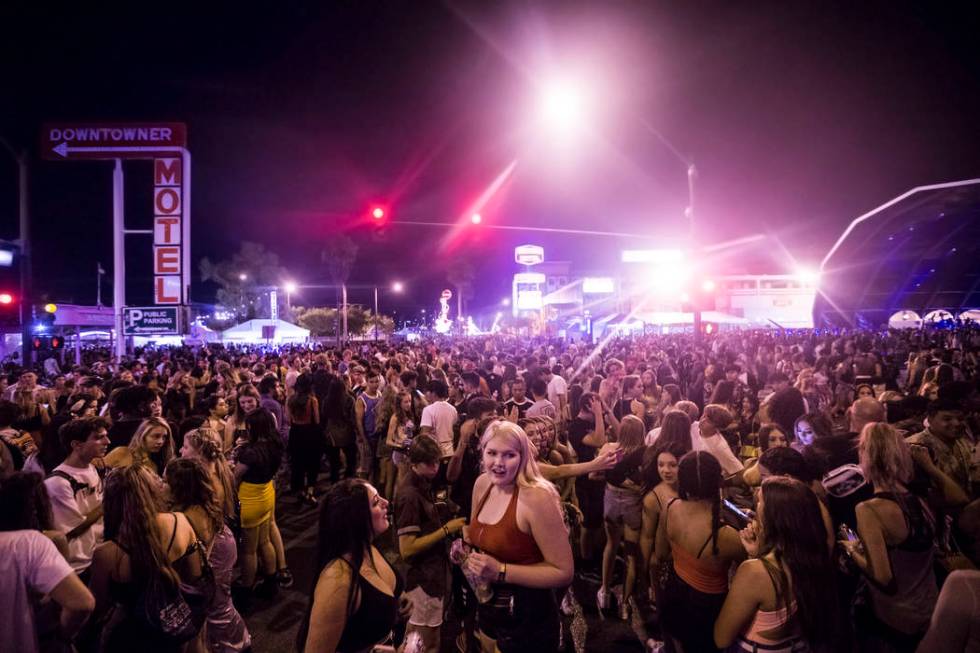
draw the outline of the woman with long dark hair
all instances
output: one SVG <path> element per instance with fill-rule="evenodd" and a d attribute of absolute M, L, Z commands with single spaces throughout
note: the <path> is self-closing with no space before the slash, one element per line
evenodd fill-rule
<path fill-rule="evenodd" d="M 206 648 L 213 653 L 236 653 L 247 650 L 251 645 L 251 638 L 244 621 L 232 603 L 230 589 L 234 565 L 237 559 L 236 543 L 234 537 L 224 521 L 224 507 L 215 489 L 214 483 L 206 462 L 196 458 L 178 458 L 169 464 L 165 472 L 165 478 L 170 491 L 171 507 L 185 515 L 204 545 L 215 581 L 216 590 L 207 608 Z M 220 452 L 220 443 L 209 440 L 199 441 L 203 449 Z"/>
<path fill-rule="evenodd" d="M 813 652 L 839 650 L 843 621 L 834 580 L 835 570 L 827 543 L 827 531 L 816 495 L 801 481 L 786 476 L 773 476 L 763 482 L 757 509 L 757 519 L 740 532 L 742 543 L 753 558 L 740 565 L 714 628 L 715 645 L 723 649 L 737 642 L 738 650 L 754 651 L 762 649 L 772 653 L 799 651 L 804 644 Z"/>
<path fill-rule="evenodd" d="M 327 455 L 330 466 L 330 480 L 334 483 L 340 479 L 341 465 L 341 451 L 345 459 L 345 478 L 355 477 L 358 451 L 355 439 L 354 401 L 347 389 L 345 384 L 339 377 L 334 377 L 331 381 L 321 410 L 327 442 Z"/>
<path fill-rule="evenodd" d="M 294 392 L 287 404 L 287 411 L 290 425 L 288 443 L 291 476 L 290 489 L 299 496 L 301 502 L 315 506 L 317 502 L 315 492 L 323 451 L 324 438 L 320 425 L 319 404 L 312 392 L 312 377 L 304 373 L 297 377 L 294 387 Z"/>
<path fill-rule="evenodd" d="M 367 651 L 388 638 L 399 617 L 401 595 L 403 587 L 402 579 L 372 542 L 389 528 L 388 503 L 373 486 L 360 479 L 349 478 L 331 486 L 323 498 L 319 518 L 319 533 L 309 609 L 298 636 L 298 649 L 310 653 L 350 653 Z"/>
<path fill-rule="evenodd" d="M 703 451 L 691 451 L 683 456 L 678 467 L 678 498 L 668 503 L 658 531 L 655 558 L 658 564 L 664 563 L 669 553 L 673 559 L 673 570 L 666 582 L 662 612 L 662 623 L 666 635 L 672 638 L 676 651 L 698 653 L 716 650 L 712 635 L 713 625 L 728 592 L 728 574 L 731 564 L 743 560 L 747 555 L 736 530 L 722 523 L 720 514 L 722 471 L 720 464 L 711 454 Z"/>
<path fill-rule="evenodd" d="M 143 597 L 152 594 L 173 598 L 180 592 L 189 603 L 202 595 L 184 591 L 185 587 L 194 586 L 202 577 L 204 548 L 186 516 L 177 512 L 163 513 L 159 479 L 144 465 L 134 465 L 114 470 L 105 478 L 104 510 L 105 542 L 96 549 L 93 557 L 90 587 L 97 601 L 96 614 L 101 614 L 113 603 L 117 606 L 104 630 L 102 652 L 132 651 L 135 646 L 146 652 L 178 652 L 196 636 L 196 631 L 185 638 L 175 638 L 148 621 L 142 607 L 152 603 Z M 199 629 L 205 618 L 204 601 L 194 602 L 199 619 L 193 620 Z"/>

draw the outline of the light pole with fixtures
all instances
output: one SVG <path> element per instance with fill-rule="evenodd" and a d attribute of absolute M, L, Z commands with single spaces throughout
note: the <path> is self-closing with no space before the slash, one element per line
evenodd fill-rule
<path fill-rule="evenodd" d="M 374 338 L 376 342 L 378 340 L 379 320 L 380 316 L 379 309 L 379 290 L 378 286 L 374 286 Z M 396 293 L 402 293 L 404 287 L 401 281 L 394 281 L 391 286 L 391 290 Z"/>

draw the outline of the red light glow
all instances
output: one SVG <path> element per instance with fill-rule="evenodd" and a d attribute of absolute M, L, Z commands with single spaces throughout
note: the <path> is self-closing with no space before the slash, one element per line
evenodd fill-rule
<path fill-rule="evenodd" d="M 385 212 L 383 208 L 379 207 L 375 207 L 371 213 L 372 217 L 376 220 L 380 220 L 385 216 Z"/>
<path fill-rule="evenodd" d="M 13 296 L 8 293 L 0 293 L 0 304 L 7 305 L 11 304 L 13 301 Z"/>

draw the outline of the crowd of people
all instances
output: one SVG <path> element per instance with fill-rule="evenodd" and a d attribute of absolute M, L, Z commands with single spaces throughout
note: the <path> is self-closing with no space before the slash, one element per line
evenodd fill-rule
<path fill-rule="evenodd" d="M 500 336 L 331 347 L 146 349 L 121 362 L 95 350 L 69 372 L 39 379 L 35 371 L 7 369 L 0 388 L 0 651 L 252 651 L 247 617 L 254 605 L 293 585 L 276 511 L 317 509 L 320 527 L 308 604 L 295 645 L 301 652 L 436 651 L 446 646 L 447 623 L 460 651 L 553 651 L 587 647 L 568 622 L 582 608 L 632 624 L 641 645 L 652 651 L 980 651 L 980 462 L 977 458 L 980 330 L 970 326 L 912 331 L 734 331 L 699 339 L 681 334 L 612 339 L 597 344 Z"/>

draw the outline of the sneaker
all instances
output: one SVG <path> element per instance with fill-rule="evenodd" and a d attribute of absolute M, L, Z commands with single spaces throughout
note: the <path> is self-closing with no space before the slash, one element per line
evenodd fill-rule
<path fill-rule="evenodd" d="M 597 606 L 600 611 L 608 610 L 609 606 L 609 592 L 605 590 L 601 588 L 597 591 Z"/>
<path fill-rule="evenodd" d="M 293 576 L 288 568 L 289 567 L 284 567 L 276 572 L 276 580 L 280 588 L 285 589 L 291 587 L 294 581 Z"/>
<path fill-rule="evenodd" d="M 618 616 L 620 620 L 625 621 L 630 621 L 631 607 L 632 607 L 629 601 L 619 601 L 618 608 Z"/>

